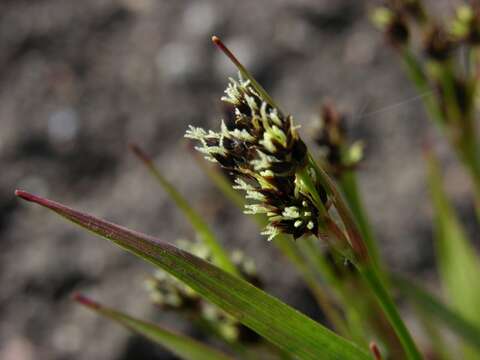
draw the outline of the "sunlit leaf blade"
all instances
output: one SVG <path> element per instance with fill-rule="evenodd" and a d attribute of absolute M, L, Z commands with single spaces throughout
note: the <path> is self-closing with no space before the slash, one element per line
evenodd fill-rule
<path fill-rule="evenodd" d="M 210 228 L 200 215 L 192 208 L 188 202 L 176 189 L 162 174 L 158 168 L 154 164 L 152 159 L 136 144 L 131 144 L 130 147 L 132 151 L 146 166 L 158 182 L 188 219 L 198 234 L 205 244 L 211 250 L 213 257 L 215 263 L 223 269 L 240 277 L 238 271 Z"/>
<path fill-rule="evenodd" d="M 100 304 L 80 294 L 73 296 L 76 301 L 100 315 L 109 319 L 125 327 L 134 332 L 144 336 L 152 341 L 161 345 L 178 356 L 186 360 L 233 360 L 233 358 L 219 351 L 186 336 L 165 329 L 155 324 L 136 319 L 119 311 L 113 309 Z"/>
<path fill-rule="evenodd" d="M 300 359 L 335 359 L 339 360 L 360 359 L 369 359 L 369 355 L 357 346 L 344 339 L 292 308 L 245 281 L 232 275 L 201 259 L 171 245 L 149 236 L 125 228 L 64 206 L 58 203 L 21 191 L 15 193 L 25 200 L 37 203 L 53 211 L 67 219 L 111 241 L 126 250 L 163 269 L 188 285 L 201 295 L 280 348 Z"/>
<path fill-rule="evenodd" d="M 456 334 L 470 344 L 480 350 L 480 327 L 472 323 L 460 314 L 441 302 L 441 301 L 414 283 L 398 276 L 394 276 L 393 280 L 397 288 L 408 297 L 424 312 L 432 318 L 436 318 L 441 321 Z"/>
<path fill-rule="evenodd" d="M 353 170 L 346 170 L 339 179 L 339 185 L 357 223 L 368 250 L 373 262 L 377 268 L 381 269 L 378 247 L 361 198 L 357 183 L 355 171 Z"/>

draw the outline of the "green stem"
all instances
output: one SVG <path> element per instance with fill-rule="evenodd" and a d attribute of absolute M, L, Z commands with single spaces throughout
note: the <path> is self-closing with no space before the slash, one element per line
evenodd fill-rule
<path fill-rule="evenodd" d="M 378 247 L 374 237 L 374 235 L 365 210 L 358 187 L 357 177 L 355 172 L 351 170 L 346 170 L 341 176 L 339 180 L 339 184 L 347 202 L 353 214 L 366 245 L 370 256 L 373 262 L 378 269 L 381 269 L 380 259 Z"/>
<path fill-rule="evenodd" d="M 422 66 L 408 48 L 402 50 L 402 57 L 407 73 L 421 95 L 429 95 L 424 97 L 424 103 L 427 111 L 431 118 L 437 122 L 440 127 L 444 127 L 445 120 L 441 110 L 434 96 L 429 94 L 432 90 Z"/>
<path fill-rule="evenodd" d="M 406 353 L 409 360 L 421 360 L 422 356 L 418 350 L 406 326 L 401 318 L 396 306 L 393 300 L 387 291 L 380 278 L 374 266 L 368 263 L 364 265 L 358 265 L 358 269 L 371 289 L 374 293 L 382 309 L 395 331 Z"/>

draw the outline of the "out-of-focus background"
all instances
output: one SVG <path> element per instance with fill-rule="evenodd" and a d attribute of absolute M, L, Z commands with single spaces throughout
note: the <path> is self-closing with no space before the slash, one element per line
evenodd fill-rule
<path fill-rule="evenodd" d="M 195 164 L 182 137 L 188 124 L 217 127 L 222 114 L 219 100 L 229 76 L 235 76 L 235 69 L 210 43 L 211 34 L 219 34 L 277 101 L 302 124 L 301 133 L 306 140 L 312 137 L 312 120 L 324 99 L 329 98 L 350 114 L 348 125 L 352 137 L 366 140 L 366 158 L 360 169 L 361 187 L 386 261 L 395 270 L 413 274 L 423 281 L 434 284 L 431 214 L 425 183 L 421 144 L 428 137 L 436 137 L 415 91 L 402 71 L 397 58 L 368 20 L 369 5 L 356 0 L 245 1 L 69 0 L 1 0 L 0 11 L 0 360 L 56 359 L 174 359 L 170 355 L 73 304 L 69 295 L 76 290 L 143 318 L 153 319 L 181 331 L 193 331 L 175 315 L 157 312 L 150 304 L 142 282 L 152 269 L 130 255 L 74 227 L 38 207 L 21 203 L 12 194 L 16 187 L 48 197 L 168 241 L 194 236 L 191 228 L 147 172 L 127 151 L 127 142 L 137 142 L 154 155 L 161 169 L 208 219 L 229 249 L 241 248 L 255 259 L 268 291 L 317 318 L 312 300 L 292 269 L 240 211 L 224 201 Z M 448 190 L 467 221 L 472 212 L 467 180 L 445 146 L 440 146 Z"/>

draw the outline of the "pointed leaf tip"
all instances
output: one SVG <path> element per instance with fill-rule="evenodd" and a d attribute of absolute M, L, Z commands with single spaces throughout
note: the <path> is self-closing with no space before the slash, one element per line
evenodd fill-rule
<path fill-rule="evenodd" d="M 14 193 L 15 195 L 15 196 L 19 197 L 24 200 L 31 202 L 39 203 L 43 199 L 39 197 L 25 191 L 16 189 Z"/>
<path fill-rule="evenodd" d="M 97 310 L 101 308 L 101 305 L 93 300 L 79 293 L 74 293 L 72 296 L 73 300 L 84 306 L 85 306 L 94 310 Z"/>
<path fill-rule="evenodd" d="M 375 360 L 382 360 L 383 358 L 379 349 L 376 343 L 372 341 L 369 345 L 370 352 L 371 351 L 373 356 Z"/>
<path fill-rule="evenodd" d="M 218 36 L 214 35 L 211 39 L 214 45 L 224 53 L 240 71 L 246 75 L 249 73 L 246 70 L 240 62 L 232 52 L 223 42 Z"/>
<path fill-rule="evenodd" d="M 15 190 L 15 195 L 26 201 L 35 203 L 52 210 L 57 212 L 61 210 L 66 209 L 63 205 L 54 201 L 39 196 L 20 190 Z M 68 208 L 67 211 L 68 213 Z"/>

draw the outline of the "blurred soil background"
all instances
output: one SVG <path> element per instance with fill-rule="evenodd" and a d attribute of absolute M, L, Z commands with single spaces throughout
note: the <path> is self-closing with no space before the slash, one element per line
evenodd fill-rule
<path fill-rule="evenodd" d="M 128 142 L 137 142 L 154 155 L 161 169 L 208 219 L 228 248 L 241 248 L 255 259 L 269 291 L 316 318 L 320 317 L 305 288 L 271 243 L 262 238 L 247 217 L 223 199 L 195 164 L 182 137 L 188 124 L 217 127 L 223 112 L 219 101 L 229 76 L 235 76 L 236 70 L 210 43 L 211 34 L 219 34 L 279 103 L 301 123 L 304 139 L 312 139 L 312 120 L 324 99 L 329 98 L 350 114 L 348 126 L 352 137 L 366 140 L 366 159 L 360 170 L 361 185 L 385 259 L 394 270 L 409 273 L 434 285 L 431 210 L 426 190 L 421 144 L 428 137 L 437 137 L 394 53 L 368 21 L 368 10 L 374 4 L 356 0 L 244 1 L 88 0 L 1 0 L 0 11 L 0 360 L 58 359 L 173 359 L 170 354 L 71 303 L 70 294 L 80 290 L 96 299 L 139 316 L 155 320 L 181 331 L 193 332 L 178 316 L 157 311 L 150 305 L 142 282 L 152 269 L 130 255 L 32 205 L 21 203 L 12 195 L 16 187 L 54 199 L 168 241 L 194 237 L 192 230 L 157 184 L 127 150 Z M 473 215 L 467 181 L 445 145 L 440 145 L 448 190 L 467 221 Z"/>

